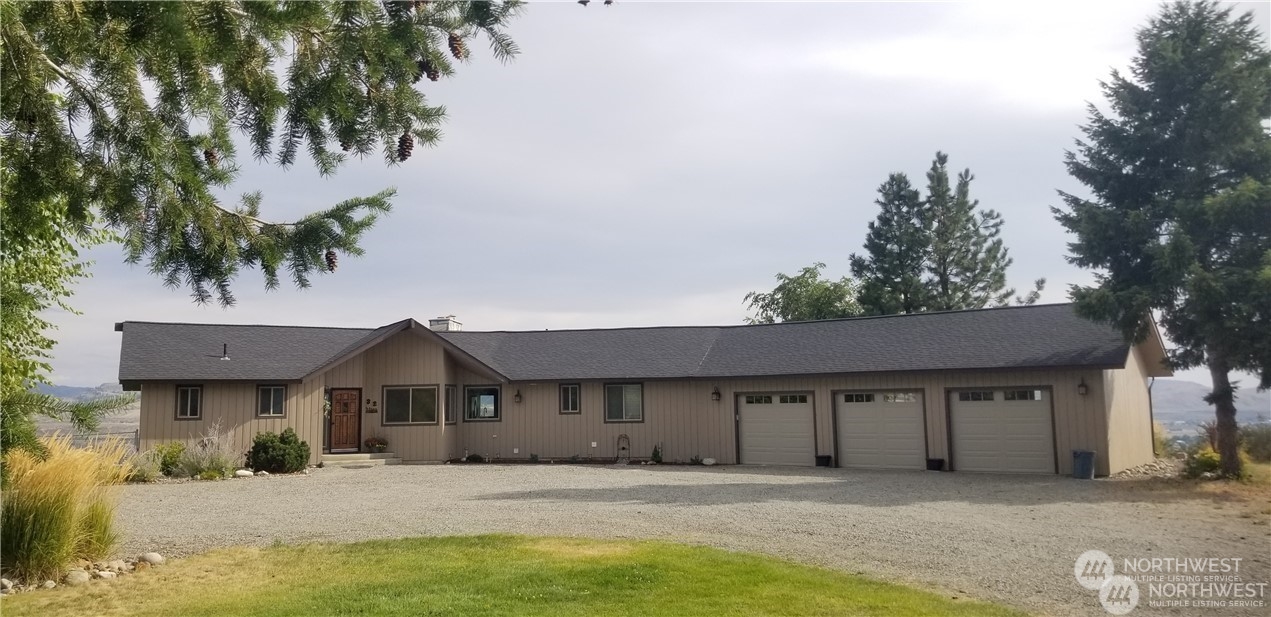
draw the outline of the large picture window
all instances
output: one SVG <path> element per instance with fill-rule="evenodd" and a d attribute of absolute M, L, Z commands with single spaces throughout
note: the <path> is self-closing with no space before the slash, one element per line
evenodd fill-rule
<path fill-rule="evenodd" d="M 465 387 L 465 421 L 499 421 L 499 405 L 500 391 L 498 387 Z"/>
<path fill-rule="evenodd" d="M 286 414 L 284 407 L 286 392 L 286 387 L 282 385 L 262 385 L 257 388 L 258 404 L 257 415 L 261 417 L 282 417 Z"/>
<path fill-rule="evenodd" d="M 643 422 L 642 384 L 606 384 L 605 389 L 606 408 L 605 417 L 605 422 Z"/>
<path fill-rule="evenodd" d="M 180 420 L 195 420 L 201 418 L 201 394 L 202 390 L 201 386 L 195 385 L 178 385 L 176 388 L 176 418 Z"/>
<path fill-rule="evenodd" d="M 565 414 L 575 414 L 580 413 L 581 409 L 580 404 L 580 392 L 581 388 L 579 384 L 560 384 L 560 413 Z"/>
<path fill-rule="evenodd" d="M 383 401 L 383 424 L 438 424 L 438 409 L 437 388 L 433 386 L 403 386 L 401 387 L 385 387 Z"/>

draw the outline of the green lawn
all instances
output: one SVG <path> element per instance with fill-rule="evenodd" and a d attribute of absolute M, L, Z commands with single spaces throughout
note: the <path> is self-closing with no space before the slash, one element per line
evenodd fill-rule
<path fill-rule="evenodd" d="M 217 551 L 109 582 L 100 581 L 81 587 L 21 594 L 0 601 L 4 616 L 141 615 L 198 617 L 235 615 L 308 617 L 326 615 L 402 616 L 439 615 L 593 616 L 832 615 L 1022 615 L 1016 611 L 761 556 L 659 542 L 633 542 L 503 536 L 478 536 L 379 541 L 342 545 L 277 546 L 265 549 L 241 548 Z"/>

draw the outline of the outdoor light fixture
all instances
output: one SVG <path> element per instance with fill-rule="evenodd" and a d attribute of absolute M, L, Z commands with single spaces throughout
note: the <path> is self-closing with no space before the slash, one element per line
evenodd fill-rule
<path fill-rule="evenodd" d="M 523 399 L 523 398 L 518 388 L 513 398 L 515 403 L 521 403 Z"/>
<path fill-rule="evenodd" d="M 1087 384 L 1084 383 L 1084 378 L 1082 378 L 1077 386 L 1077 393 L 1082 396 L 1086 396 L 1089 390 Z"/>
<path fill-rule="evenodd" d="M 711 399 L 714 401 L 720 401 L 722 396 L 720 391 L 717 386 L 712 389 L 711 395 Z"/>

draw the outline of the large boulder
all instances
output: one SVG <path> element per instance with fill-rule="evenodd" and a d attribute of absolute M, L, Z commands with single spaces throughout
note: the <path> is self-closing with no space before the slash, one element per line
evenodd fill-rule
<path fill-rule="evenodd" d="M 153 566 L 162 565 L 165 561 L 164 557 L 160 554 L 156 552 L 148 552 L 138 556 L 138 562 L 143 562 Z"/>
<path fill-rule="evenodd" d="M 71 570 L 65 575 L 64 582 L 70 586 L 78 586 L 89 582 L 93 578 L 87 571 L 76 569 L 75 570 Z"/>

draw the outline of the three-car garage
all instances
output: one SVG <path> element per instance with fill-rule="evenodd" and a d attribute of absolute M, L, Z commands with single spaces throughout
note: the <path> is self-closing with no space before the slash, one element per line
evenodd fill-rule
<path fill-rule="evenodd" d="M 947 468 L 958 471 L 1006 473 L 1057 473 L 1051 393 L 1048 387 L 953 389 L 946 392 Z M 929 454 L 927 408 L 923 389 L 905 389 L 878 391 L 833 391 L 831 415 L 834 465 L 845 468 L 919 470 L 927 468 Z M 811 466 L 816 464 L 817 448 L 816 400 L 809 393 L 763 392 L 737 395 L 737 433 L 738 461 L 743 464 Z"/>

